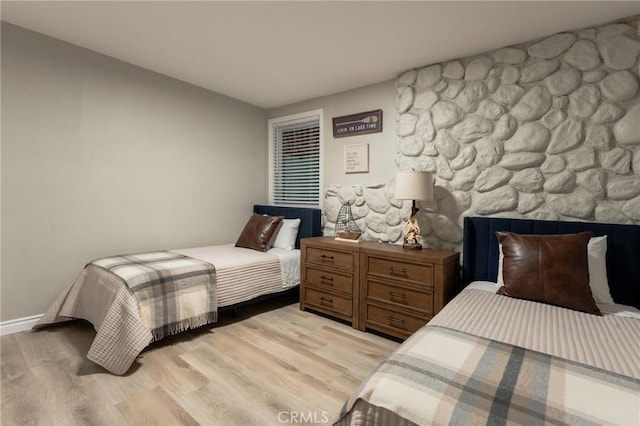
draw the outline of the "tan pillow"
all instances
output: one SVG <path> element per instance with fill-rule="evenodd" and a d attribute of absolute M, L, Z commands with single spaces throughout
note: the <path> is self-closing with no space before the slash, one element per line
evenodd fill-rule
<path fill-rule="evenodd" d="M 498 290 L 498 294 L 545 303 L 551 304 L 597 315 L 601 314 L 593 298 L 589 285 L 587 246 L 592 232 L 584 232 L 576 234 L 541 235 L 525 235 L 507 232 L 497 232 L 496 234 L 502 247 L 504 256 L 503 269 L 504 285 Z"/>
<path fill-rule="evenodd" d="M 269 249 L 269 244 L 280 223 L 283 221 L 284 217 L 280 216 L 273 216 L 256 214 L 254 213 L 246 224 L 241 234 L 235 244 L 236 247 L 248 248 L 264 252 Z"/>

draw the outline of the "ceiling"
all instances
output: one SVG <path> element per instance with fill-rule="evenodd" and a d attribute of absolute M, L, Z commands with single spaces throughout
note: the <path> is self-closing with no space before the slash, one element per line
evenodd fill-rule
<path fill-rule="evenodd" d="M 2 20 L 96 51 L 132 64 L 268 109 L 393 79 L 405 70 L 532 40 L 561 31 L 586 28 L 640 13 L 640 2 L 588 1 L 409 1 L 313 1 L 282 2 L 262 1 L 251 2 L 243 1 L 4 1 L 0 2 Z"/>

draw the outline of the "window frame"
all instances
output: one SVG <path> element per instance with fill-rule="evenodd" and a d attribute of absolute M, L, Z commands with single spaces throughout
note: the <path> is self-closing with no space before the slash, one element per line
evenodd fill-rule
<path fill-rule="evenodd" d="M 297 207 L 322 208 L 324 195 L 323 175 L 324 153 L 323 145 L 324 135 L 324 131 L 323 108 L 274 118 L 268 120 L 268 196 L 269 204 L 286 207 Z M 280 126 L 285 126 L 308 122 L 314 120 L 318 120 L 319 137 L 318 135 L 319 142 L 318 146 L 319 152 L 318 179 L 318 205 L 277 203 L 275 202 L 274 185 L 275 181 L 274 174 L 274 149 L 276 128 Z"/>

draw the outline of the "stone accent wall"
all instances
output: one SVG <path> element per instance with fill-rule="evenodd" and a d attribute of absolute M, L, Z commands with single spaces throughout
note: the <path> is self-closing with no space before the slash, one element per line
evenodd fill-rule
<path fill-rule="evenodd" d="M 431 247 L 457 247 L 462 240 L 461 218 L 468 215 L 502 216 L 557 220 L 580 220 L 640 224 L 640 96 L 639 92 L 640 16 L 597 28 L 556 34 L 540 40 L 405 72 L 396 81 L 397 91 L 398 134 L 396 163 L 399 170 L 414 169 L 434 172 L 436 184 L 436 201 L 420 204 L 423 241 Z M 331 234 L 340 204 L 351 203 L 360 228 L 365 230 L 364 238 L 395 242 L 401 239 L 403 223 L 409 213 L 409 202 L 393 200 L 393 181 L 378 185 L 354 187 L 331 186 L 326 190 L 325 210 L 327 221 L 325 232 Z"/>

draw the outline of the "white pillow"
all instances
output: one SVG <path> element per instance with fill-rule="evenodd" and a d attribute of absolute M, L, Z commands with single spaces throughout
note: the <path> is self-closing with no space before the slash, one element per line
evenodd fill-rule
<path fill-rule="evenodd" d="M 604 236 L 591 238 L 587 246 L 588 256 L 589 285 L 594 299 L 597 304 L 613 304 L 614 302 L 610 294 L 606 270 L 607 235 Z M 503 277 L 503 263 L 504 257 L 501 244 L 499 244 L 499 258 L 497 282 L 500 286 L 504 284 Z"/>
<path fill-rule="evenodd" d="M 591 238 L 588 244 L 588 261 L 589 283 L 595 302 L 599 304 L 613 304 L 614 302 L 611 296 L 607 276 L 606 262 L 607 240 L 607 235 L 604 236 Z"/>
<path fill-rule="evenodd" d="M 274 241 L 272 247 L 287 250 L 294 250 L 296 241 L 301 220 L 299 219 L 284 219 L 277 233 Z"/>
<path fill-rule="evenodd" d="M 617 304 L 599 304 L 598 308 L 599 308 L 602 314 L 606 315 L 608 314 L 618 316 L 628 317 L 635 318 L 640 320 L 640 310 L 634 307 L 625 305 Z"/>

